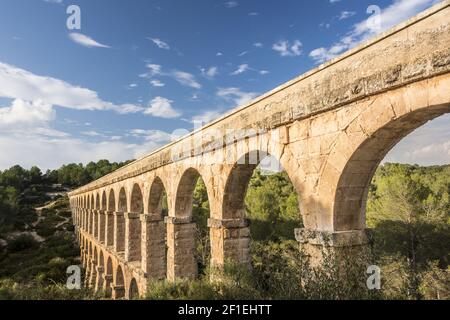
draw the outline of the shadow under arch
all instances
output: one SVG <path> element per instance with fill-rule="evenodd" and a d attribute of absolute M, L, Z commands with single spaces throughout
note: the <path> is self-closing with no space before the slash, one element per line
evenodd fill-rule
<path fill-rule="evenodd" d="M 114 212 L 116 211 L 115 196 L 114 189 L 109 190 L 108 203 L 107 210 L 110 212 Z"/>
<path fill-rule="evenodd" d="M 142 258 L 141 253 L 141 224 L 140 215 L 143 214 L 144 210 L 143 194 L 139 185 L 140 184 L 135 183 L 132 188 L 130 199 L 130 213 L 127 213 L 128 218 L 127 219 L 125 235 L 126 239 L 126 251 L 125 249 L 126 260 L 131 262 L 134 261 L 138 261 L 140 262 Z"/>
<path fill-rule="evenodd" d="M 120 265 L 117 268 L 114 281 L 114 299 L 121 299 L 125 297 L 124 282 L 124 274 Z"/>
<path fill-rule="evenodd" d="M 183 220 L 187 222 L 184 233 L 186 237 L 186 243 L 189 243 L 186 249 L 188 258 L 187 259 L 190 271 L 187 276 L 194 278 L 205 271 L 209 263 L 210 251 L 210 247 L 209 230 L 207 224 L 208 218 L 210 217 L 209 206 L 207 210 L 202 207 L 202 203 L 209 204 L 210 195 L 208 191 L 208 187 L 205 183 L 203 178 L 198 170 L 191 167 L 184 171 L 178 183 L 174 207 L 175 209 L 175 218 Z M 205 191 L 207 198 L 201 203 L 194 203 L 194 192 L 197 186 Z M 169 244 L 168 255 L 171 255 L 171 247 Z M 178 251 L 178 248 L 172 248 L 173 250 Z M 176 254 L 181 256 L 181 252 Z M 184 228 L 182 227 L 174 227 L 175 228 Z"/>
<path fill-rule="evenodd" d="M 379 165 L 391 149 L 404 138 L 409 134 L 426 123 L 446 113 L 450 113 L 450 105 L 437 105 L 415 110 L 393 120 L 387 122 L 380 127 L 369 137 L 361 141 L 354 149 L 339 176 L 338 182 L 334 190 L 333 227 L 335 231 L 362 230 L 366 228 L 366 207 L 369 188 L 373 177 Z M 344 148 L 341 145 L 337 144 L 335 149 Z"/>
<path fill-rule="evenodd" d="M 154 216 L 162 219 L 163 217 L 168 215 L 167 193 L 163 181 L 159 177 L 155 177 L 151 185 L 149 193 L 148 204 L 148 213 L 150 216 Z"/>
<path fill-rule="evenodd" d="M 226 180 L 222 205 L 222 219 L 244 219 L 246 216 L 245 199 L 248 189 L 250 180 L 256 169 L 266 159 L 271 158 L 271 161 L 276 161 L 278 164 L 278 171 L 284 171 L 291 182 L 293 181 L 291 175 L 282 165 L 279 159 L 276 158 L 271 154 L 265 151 L 253 150 L 241 156 L 233 166 Z M 294 192 L 298 200 L 299 198 L 299 192 L 293 184 Z"/>
<path fill-rule="evenodd" d="M 113 282 L 113 268 L 112 261 L 111 257 L 108 257 L 106 265 L 105 274 L 105 293 L 106 297 L 111 297 L 112 291 L 111 285 Z"/>
<path fill-rule="evenodd" d="M 125 251 L 125 219 L 124 214 L 128 211 L 127 200 L 127 196 L 126 191 L 124 187 L 122 187 L 119 192 L 117 210 L 114 217 L 114 236 L 115 234 L 114 243 L 114 248 L 116 252 L 121 252 Z"/>
<path fill-rule="evenodd" d="M 128 299 L 133 300 L 139 299 L 140 295 L 139 294 L 139 289 L 136 281 L 135 278 L 132 278 L 131 282 L 130 280 L 130 283 L 128 291 Z"/>
<path fill-rule="evenodd" d="M 164 218 L 168 215 L 167 193 L 162 180 L 156 176 L 151 183 L 147 203 L 147 212 L 141 221 L 142 221 L 142 267 L 143 271 L 153 279 L 161 280 L 167 278 L 167 256 L 168 252 L 167 247 L 167 230 Z"/>

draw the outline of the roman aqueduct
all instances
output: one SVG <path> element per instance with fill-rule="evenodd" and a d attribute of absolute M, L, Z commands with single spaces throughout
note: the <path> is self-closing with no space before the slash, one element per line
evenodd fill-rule
<path fill-rule="evenodd" d="M 249 225 L 245 215 L 244 200 L 247 186 L 253 171 L 263 157 L 270 155 L 278 159 L 290 178 L 298 194 L 304 229 L 295 230 L 296 239 L 314 253 L 324 245 L 340 247 L 363 246 L 368 242 L 365 230 L 365 204 L 371 179 L 377 167 L 389 150 L 405 136 L 430 120 L 450 111 L 450 1 L 446 0 L 402 24 L 260 97 L 196 131 L 120 169 L 69 194 L 73 218 L 89 285 L 106 290 L 113 298 L 130 297 L 144 293 L 149 279 L 194 278 L 198 272 L 193 250 L 195 226 L 191 218 L 193 191 L 199 176 L 205 181 L 211 210 L 209 224 L 211 247 L 211 265 L 219 267 L 228 259 L 248 263 L 250 238 Z M 162 214 L 162 196 L 167 194 L 168 216 Z"/>

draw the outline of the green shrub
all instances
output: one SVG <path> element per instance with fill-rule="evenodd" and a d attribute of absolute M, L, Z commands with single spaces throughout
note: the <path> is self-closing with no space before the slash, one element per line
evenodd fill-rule
<path fill-rule="evenodd" d="M 31 235 L 27 234 L 22 234 L 14 239 L 9 241 L 7 247 L 8 252 L 13 253 L 22 251 L 37 247 L 39 245 L 38 244 L 35 239 Z"/>

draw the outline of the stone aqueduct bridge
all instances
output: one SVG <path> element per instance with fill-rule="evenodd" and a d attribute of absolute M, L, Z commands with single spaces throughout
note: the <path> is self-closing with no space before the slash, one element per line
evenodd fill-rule
<path fill-rule="evenodd" d="M 296 188 L 305 229 L 295 230 L 297 240 L 312 253 L 325 244 L 332 247 L 363 246 L 367 241 L 365 226 L 365 206 L 369 185 L 375 170 L 388 151 L 405 136 L 428 121 L 450 111 L 450 1 L 444 1 L 376 38 L 317 68 L 283 85 L 223 117 L 177 141 L 98 180 L 70 193 L 70 202 L 79 242 L 90 285 L 104 289 L 117 298 L 145 292 L 149 279 L 194 278 L 197 272 L 194 244 L 195 225 L 191 219 L 193 190 L 198 178 L 202 177 L 206 185 L 211 211 L 209 222 L 211 249 L 211 266 L 220 266 L 228 259 L 245 263 L 249 260 L 249 230 L 243 202 L 250 176 L 261 158 L 268 154 L 278 159 Z M 168 217 L 163 217 L 161 206 L 163 192 L 167 193 Z"/>

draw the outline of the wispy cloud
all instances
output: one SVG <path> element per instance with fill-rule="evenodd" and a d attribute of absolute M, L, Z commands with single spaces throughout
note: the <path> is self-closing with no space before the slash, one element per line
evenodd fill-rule
<path fill-rule="evenodd" d="M 218 67 L 214 66 L 213 67 L 205 68 L 200 68 L 202 75 L 208 78 L 212 78 L 216 76 L 218 73 Z"/>
<path fill-rule="evenodd" d="M 334 58 L 345 51 L 353 47 L 359 43 L 366 40 L 371 37 L 376 35 L 411 17 L 436 2 L 436 0 L 395 0 L 392 4 L 381 11 L 379 16 L 372 15 L 372 16 L 354 25 L 350 31 L 338 41 L 328 48 L 324 47 L 317 48 L 311 51 L 309 55 L 316 63 L 321 63 Z M 381 23 L 379 24 L 375 23 L 377 19 Z"/>
<path fill-rule="evenodd" d="M 247 103 L 257 97 L 259 94 L 255 92 L 247 92 L 241 91 L 241 89 L 234 87 L 230 87 L 226 88 L 219 88 L 217 92 L 217 96 L 226 100 L 227 101 L 232 101 L 236 104 L 238 105 L 242 105 Z"/>
<path fill-rule="evenodd" d="M 165 85 L 164 83 L 159 80 L 155 79 L 153 80 L 150 81 L 150 82 L 152 86 L 157 87 L 164 87 Z"/>
<path fill-rule="evenodd" d="M 158 38 L 147 38 L 151 41 L 157 46 L 161 49 L 168 50 L 170 49 L 170 46 L 165 42 Z"/>
<path fill-rule="evenodd" d="M 125 104 L 117 105 L 103 100 L 99 98 L 98 93 L 89 89 L 76 86 L 61 80 L 50 77 L 36 75 L 28 71 L 0 62 L 0 97 L 14 99 L 18 99 L 32 103 L 35 105 L 42 104 L 51 105 L 81 110 L 113 110 L 120 113 L 133 113 L 142 111 L 142 107 L 131 104 Z"/>
<path fill-rule="evenodd" d="M 239 4 L 237 1 L 228 1 L 224 3 L 224 6 L 227 8 L 234 8 L 240 5 Z"/>
<path fill-rule="evenodd" d="M 161 65 L 155 64 L 147 64 L 147 68 L 149 69 L 149 72 L 140 75 L 140 77 L 147 78 L 151 78 L 155 76 L 160 76 L 169 77 L 180 83 L 181 85 L 186 86 L 197 89 L 199 89 L 203 86 L 194 78 L 196 77 L 192 74 L 187 72 L 176 70 L 174 70 L 167 72 L 163 70 Z"/>
<path fill-rule="evenodd" d="M 202 113 L 191 118 L 190 122 L 194 123 L 197 127 L 202 126 L 218 118 L 223 115 L 223 111 L 219 110 L 209 110 L 202 112 Z"/>
<path fill-rule="evenodd" d="M 249 70 L 250 68 L 248 64 L 241 64 L 236 70 L 231 73 L 231 75 L 238 75 L 243 73 Z"/>
<path fill-rule="evenodd" d="M 91 38 L 83 34 L 79 33 L 69 33 L 69 38 L 74 42 L 80 45 L 90 48 L 94 47 L 103 48 L 110 48 L 110 46 L 102 44 Z"/>
<path fill-rule="evenodd" d="M 181 116 L 181 112 L 175 110 L 172 106 L 173 101 L 166 98 L 160 97 L 156 97 L 151 101 L 149 107 L 144 111 L 144 115 L 145 114 L 151 115 L 157 117 L 170 119 L 171 118 L 176 118 L 180 116 Z"/>
<path fill-rule="evenodd" d="M 302 53 L 302 43 L 298 40 L 296 40 L 291 43 L 289 41 L 285 40 L 281 40 L 274 44 L 273 43 L 272 49 L 279 53 L 282 57 L 291 57 L 300 56 Z"/>
<path fill-rule="evenodd" d="M 349 18 L 355 15 L 357 13 L 353 11 L 342 11 L 339 16 L 339 20 L 344 20 Z"/>

